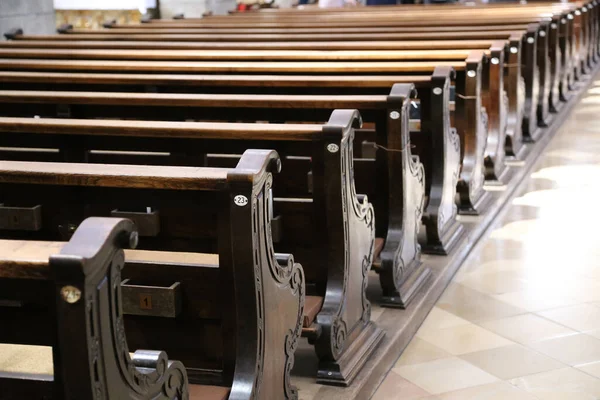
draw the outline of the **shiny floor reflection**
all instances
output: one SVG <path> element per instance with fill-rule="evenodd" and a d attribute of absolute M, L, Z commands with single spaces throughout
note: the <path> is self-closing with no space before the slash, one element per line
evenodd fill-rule
<path fill-rule="evenodd" d="M 541 157 L 521 192 L 460 270 L 373 398 L 377 400 L 504 400 L 600 400 L 600 238 L 597 232 L 600 216 L 594 207 L 600 196 L 600 81 L 596 81 Z"/>

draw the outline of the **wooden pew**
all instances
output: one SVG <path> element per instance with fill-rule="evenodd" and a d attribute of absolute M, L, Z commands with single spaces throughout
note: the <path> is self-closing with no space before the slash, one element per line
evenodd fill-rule
<path fill-rule="evenodd" d="M 101 394 L 107 398 L 132 399 L 190 399 L 186 370 L 181 362 L 169 360 L 163 351 L 137 350 L 131 358 L 124 335 L 122 311 L 117 300 L 121 298 L 119 287 L 124 257 L 122 248 L 136 248 L 137 234 L 131 221 L 121 219 L 89 218 L 82 222 L 68 243 L 54 242 L 25 242 L 18 240 L 0 240 L 0 283 L 2 303 L 0 310 L 0 320 L 3 327 L 0 336 L 2 343 L 31 343 L 52 346 L 53 376 L 48 377 L 14 372 L 0 372 L 0 399 L 92 399 Z"/>
<path fill-rule="evenodd" d="M 245 25 L 240 23 L 242 20 L 239 18 L 229 19 L 231 18 L 212 17 L 202 21 L 199 21 L 197 25 L 186 23 L 172 24 L 162 27 L 155 24 L 147 24 L 127 26 L 124 30 L 113 24 L 106 25 L 112 28 L 116 35 L 121 36 L 125 33 L 147 32 L 151 34 L 168 33 L 206 33 L 210 32 L 217 33 L 236 33 L 240 36 L 246 36 L 250 31 L 245 29 Z M 420 25 L 433 25 L 442 23 L 445 25 L 439 29 L 448 30 L 448 24 L 480 24 L 489 21 L 484 18 L 468 18 L 462 14 L 475 13 L 481 13 L 485 14 L 487 10 L 485 7 L 476 9 L 467 7 L 461 7 L 461 17 L 452 16 L 451 21 L 444 21 L 440 22 L 438 16 L 441 13 L 435 12 L 435 19 L 429 20 L 426 18 L 432 14 L 429 10 L 425 10 L 425 14 L 417 19 L 416 14 L 409 13 L 410 20 L 402 21 L 403 27 L 389 26 L 382 27 L 378 26 L 373 27 L 374 22 L 370 21 L 364 21 L 363 14 L 370 16 L 377 15 L 369 8 L 356 9 L 360 16 L 356 21 L 352 21 L 353 25 L 349 25 L 349 28 L 343 28 L 347 34 L 355 31 L 356 27 L 364 22 L 364 32 L 361 28 L 361 34 L 366 37 L 371 29 L 379 29 L 382 31 L 385 29 L 420 29 L 424 32 L 432 33 L 430 29 L 438 29 L 427 26 L 427 28 L 407 28 L 405 25 L 416 22 Z M 563 19 L 567 20 L 568 16 L 571 20 L 575 14 L 580 15 L 575 17 L 586 23 L 582 25 L 581 33 L 589 37 L 593 37 L 590 23 L 591 19 L 581 19 L 582 13 L 578 8 L 574 14 L 568 14 L 569 10 L 573 10 L 576 6 L 570 5 L 568 9 L 563 7 L 555 9 L 549 9 L 545 6 L 533 8 L 534 7 L 517 8 L 513 9 L 509 7 L 497 8 L 492 9 L 492 15 L 499 13 L 517 13 L 517 15 L 500 15 L 497 23 L 514 24 L 516 19 L 518 19 L 521 13 L 526 12 L 532 15 L 524 17 L 524 22 L 539 22 L 547 18 L 545 16 L 538 18 L 535 13 L 539 13 L 544 11 L 553 11 L 549 14 L 540 14 L 543 15 L 552 15 L 554 12 L 553 21 L 557 26 L 559 20 Z M 327 13 L 328 18 L 321 23 L 314 25 L 313 16 L 308 20 L 309 24 L 304 26 L 304 28 L 290 28 L 288 27 L 297 22 L 296 17 L 302 17 L 302 15 L 295 15 L 293 20 L 289 21 L 277 19 L 273 21 L 284 21 L 279 26 L 283 26 L 287 28 L 275 28 L 282 30 L 279 32 L 286 32 L 290 33 L 299 31 L 312 32 L 316 29 L 320 32 L 324 32 L 328 29 L 334 29 L 338 20 L 330 16 L 338 17 L 334 10 L 330 10 Z M 261 20 L 253 19 L 249 19 L 253 22 L 249 25 L 252 32 L 261 32 L 260 28 L 256 28 Z M 407 17 L 406 10 L 394 16 L 393 25 L 398 24 L 398 19 Z M 273 25 L 265 25 L 262 32 L 267 33 L 273 33 Z M 95 31 L 89 35 L 99 34 L 106 37 L 106 30 L 103 31 Z M 383 17 L 387 18 L 386 14 L 382 14 L 375 22 L 380 23 Z M 479 26 L 479 30 L 489 30 L 491 27 Z M 582 68 L 589 63 L 582 59 Z M 62 30 L 67 33 L 74 31 L 68 29 Z M 586 6 L 580 8 L 587 12 Z M 89 31 L 75 31 L 76 32 L 91 32 Z M 348 16 L 348 12 L 341 16 Z M 329 28 L 322 28 L 326 24 Z M 546 57 L 541 55 L 543 61 Z M 211 22 L 212 21 L 220 21 L 219 23 Z M 573 21 L 567 21 L 570 25 Z M 463 27 L 457 27 L 458 31 Z M 296 29 L 296 31 L 290 31 L 290 29 Z M 269 40 L 275 40 L 271 36 Z M 237 23 L 231 24 L 232 20 Z M 581 47 L 582 48 L 585 53 L 585 47 Z M 573 36 L 574 32 L 570 27 Z M 193 27 L 200 28 L 194 30 Z M 220 36 L 220 41 L 224 38 Z M 588 54 L 590 57 L 593 53 Z M 576 40 L 574 36 L 572 40 Z"/>
<path fill-rule="evenodd" d="M 404 28 L 390 27 L 394 29 L 409 29 L 406 25 L 412 24 L 423 25 L 425 19 L 422 14 L 433 14 L 437 20 L 439 15 L 451 10 L 460 13 L 460 18 L 451 13 L 451 21 L 428 21 L 429 25 L 442 23 L 446 26 L 460 24 L 461 18 L 470 13 L 477 13 L 476 17 L 467 21 L 474 26 L 493 23 L 502 23 L 502 21 L 492 22 L 486 19 L 491 15 L 498 18 L 503 13 L 504 23 L 513 24 L 526 13 L 535 17 L 536 13 L 554 13 L 554 17 L 567 18 L 573 22 L 575 27 L 570 32 L 577 36 L 577 45 L 583 44 L 582 63 L 586 64 L 585 58 L 593 57 L 596 61 L 598 46 L 598 4 L 594 2 L 516 5 L 495 5 L 491 4 L 474 7 L 466 7 L 462 5 L 445 5 L 441 7 L 433 5 L 410 7 L 403 5 L 401 9 L 397 7 L 385 8 L 361 7 L 353 9 L 345 9 L 317 10 L 311 14 L 301 13 L 295 13 L 292 20 L 286 21 L 286 13 L 271 15 L 262 15 L 242 14 L 237 18 L 232 19 L 216 16 L 196 21 L 190 20 L 174 23 L 155 21 L 149 24 L 121 26 L 122 28 L 139 31 L 143 29 L 167 32 L 166 28 L 175 31 L 182 32 L 186 29 L 202 27 L 212 29 L 220 29 L 222 33 L 227 29 L 237 29 L 238 33 L 246 27 L 242 22 L 251 21 L 250 28 L 255 28 L 260 21 L 297 23 L 307 16 L 308 25 L 304 24 L 304 28 L 318 28 L 326 24 L 351 27 L 351 23 L 359 23 L 369 26 L 365 29 L 378 29 L 371 27 L 374 23 L 364 20 L 366 16 L 377 17 L 377 23 L 388 28 L 393 24 L 382 24 L 382 18 L 389 18 L 392 14 L 396 19 L 409 17 L 409 21 L 401 21 Z M 319 25 L 311 25 L 316 18 L 324 15 L 328 17 L 323 21 L 319 21 Z M 588 44 L 592 44 L 595 50 L 585 55 L 585 48 Z M 121 31 L 114 23 L 110 23 L 105 26 Z M 360 19 L 351 21 L 346 17 L 352 17 L 352 13 Z M 263 26 L 273 28 L 272 24 Z M 479 26 L 480 29 L 490 28 Z M 400 14 L 393 15 L 399 10 Z"/>
<path fill-rule="evenodd" d="M 373 258 L 375 225 L 373 209 L 366 199 L 357 197 L 352 173 L 345 173 L 347 167 L 352 172 L 352 154 L 353 126 L 360 122 L 359 114 L 353 112 L 336 110 L 327 125 L 225 124 L 211 123 L 201 124 L 135 121 L 131 123 L 117 121 L 13 119 L 3 120 L 2 131 L 13 135 L 5 135 L 3 158 L 24 160 L 39 159 L 39 152 L 27 152 L 13 146 L 56 146 L 62 155 L 54 155 L 55 160 L 85 160 L 96 162 L 197 165 L 208 159 L 213 163 L 235 164 L 239 156 L 210 155 L 227 147 L 228 152 L 241 153 L 250 145 L 273 148 L 286 156 L 287 172 L 275 181 L 273 230 L 276 250 L 292 253 L 303 263 L 308 283 L 319 300 L 304 316 L 302 333 L 313 341 L 324 365 L 333 364 L 348 384 L 384 335 L 369 319 L 370 307 L 365 291 L 367 280 L 364 269 L 370 266 Z M 348 337 L 333 337 L 330 321 L 338 321 L 347 329 Z M 331 356 L 322 349 L 337 348 L 339 354 Z M 335 363 L 338 359 L 346 360 L 352 368 Z M 307 188 L 307 175 L 312 177 L 311 192 Z M 311 158 L 298 156 L 305 154 L 296 147 L 303 147 Z M 326 149 L 336 145 L 339 151 L 331 153 Z M 373 171 L 372 163 L 363 174 Z M 137 154 L 122 154 L 135 149 Z M 321 367 L 325 375 L 331 370 Z M 346 353 L 351 347 L 352 357 Z"/>
<path fill-rule="evenodd" d="M 481 118 L 481 98 L 480 94 L 483 58 L 483 53 L 466 63 L 453 62 L 417 63 L 378 63 L 364 62 L 326 63 L 314 62 L 309 65 L 314 73 L 341 73 L 356 72 L 374 74 L 398 73 L 403 71 L 412 72 L 431 73 L 439 64 L 452 66 L 462 70 L 457 75 L 457 91 L 461 96 L 457 96 L 455 123 L 463 144 L 462 159 L 468 158 L 474 162 L 462 169 L 458 191 L 462 190 L 462 200 L 459 206 L 463 212 L 479 212 L 485 203 L 478 203 L 483 198 L 483 157 L 487 134 Z M 242 63 L 226 63 L 222 62 L 208 63 L 199 62 L 187 63 L 152 62 L 132 61 L 128 62 L 112 61 L 73 61 L 51 60 L 0 60 L 0 68 L 5 69 L 61 70 L 67 69 L 99 71 L 120 69 L 126 71 L 156 71 L 160 69 L 166 72 L 190 72 L 231 73 L 240 72 L 244 73 L 277 72 L 294 73 L 306 70 L 307 66 L 303 63 L 270 63 L 264 62 Z M 234 99 L 235 107 L 245 106 Z M 270 100 L 277 101 L 278 97 L 271 97 Z M 299 108 L 304 102 L 296 103 Z M 252 96 L 242 97 L 251 100 Z"/>
<path fill-rule="evenodd" d="M 448 103 L 449 89 L 453 75 L 448 67 L 438 67 L 431 76 L 315 76 L 287 75 L 283 76 L 239 75 L 220 76 L 216 75 L 171 75 L 59 73 L 0 73 L 0 81 L 5 89 L 46 90 L 105 91 L 124 90 L 138 92 L 181 93 L 194 93 L 200 90 L 221 92 L 225 84 L 245 91 L 256 86 L 262 93 L 327 94 L 389 94 L 389 89 L 397 82 L 414 82 L 418 91 L 420 118 L 411 122 L 411 143 L 415 146 L 413 150 L 420 158 L 425 168 L 425 194 L 426 200 L 423 219 L 426 229 L 426 241 L 420 243 L 424 252 L 447 255 L 460 237 L 461 228 L 457 226 L 451 229 L 456 211 L 453 205 L 456 189 L 454 178 L 458 173 L 460 153 L 454 145 L 459 139 L 450 126 Z M 506 169 L 503 160 L 503 137 L 488 139 L 485 162 L 487 179 L 502 178 Z M 367 158 L 377 158 L 377 151 L 371 144 L 378 139 L 364 130 L 359 133 L 359 140 L 355 141 L 354 154 L 360 158 L 356 167 L 361 168 Z M 370 176 L 357 171 L 355 178 L 360 193 L 367 193 L 371 180 Z M 438 215 L 444 215 L 447 223 L 438 223 Z M 435 193 L 442 194 L 436 199 L 431 189 Z M 496 144 L 496 148 L 490 149 L 490 144 Z"/>
<path fill-rule="evenodd" d="M 105 27 L 110 28 L 117 34 L 150 32 L 155 33 L 191 33 L 236 34 L 240 35 L 264 33 L 292 34 L 297 33 L 354 33 L 357 26 L 339 27 L 321 27 L 324 25 L 279 28 L 269 27 L 258 28 L 253 25 L 248 27 L 238 25 L 212 26 L 206 27 L 202 25 L 184 24 L 169 24 L 162 26 L 156 24 L 127 25 L 121 26 L 116 24 L 116 20 L 105 24 Z M 427 27 L 422 27 L 424 21 L 419 17 L 416 22 L 419 26 L 407 26 L 416 21 L 410 20 L 404 21 L 402 26 L 361 26 L 361 33 L 366 34 L 374 33 L 429 32 L 433 29 L 437 32 L 454 32 L 504 30 L 526 30 L 528 23 L 534 22 L 535 19 L 529 18 L 522 21 L 520 25 L 515 25 L 515 17 L 502 20 L 496 22 L 470 18 L 465 20 L 463 15 L 456 17 L 441 26 L 432 26 L 440 23 L 436 20 L 428 21 Z M 575 37 L 584 42 L 593 38 L 592 26 L 593 22 L 591 18 L 584 19 L 580 17 L 589 11 L 584 5 L 581 10 L 573 10 L 573 16 L 581 21 L 574 22 L 576 26 L 582 26 L 580 35 L 574 32 Z M 63 33 L 86 33 L 103 35 L 107 31 L 74 30 L 68 25 L 59 30 Z M 553 22 L 557 23 L 562 18 L 567 18 L 568 11 L 562 10 L 554 14 Z M 457 11 L 464 12 L 466 7 L 456 8 Z M 477 11 L 484 13 L 488 10 L 484 8 Z M 332 19 L 328 19 L 323 23 L 330 24 Z M 296 15 L 291 23 L 297 22 Z M 331 15 L 333 10 L 329 10 L 327 15 Z M 361 15 L 366 10 L 362 7 Z M 467 7 L 466 12 L 473 11 Z M 441 9 L 442 13 L 448 9 Z M 228 18 L 222 21 L 230 21 Z M 494 23 L 498 25 L 490 25 Z"/>
<path fill-rule="evenodd" d="M 3 214 L 0 237 L 23 240 L 57 240 L 69 238 L 80 223 L 89 216 L 128 216 L 139 228 L 139 247 L 145 251 L 126 252 L 123 284 L 117 279 L 118 268 L 113 268 L 108 287 L 93 296 L 114 296 L 121 283 L 121 296 L 117 298 L 125 313 L 124 324 L 118 324 L 116 337 L 125 349 L 125 328 L 129 347 L 162 348 L 172 354 L 177 354 L 185 365 L 190 382 L 225 387 L 231 398 L 251 399 L 296 398 L 297 393 L 288 380 L 303 320 L 305 286 L 302 268 L 294 262 L 291 255 L 274 253 L 269 233 L 270 219 L 269 212 L 271 173 L 279 170 L 279 159 L 274 151 L 254 150 L 245 152 L 236 168 L 204 168 L 39 162 L 0 161 L 0 189 Z M 51 343 L 53 325 L 28 321 L 24 333 L 2 330 L 0 337 L 4 342 L 47 345 Z M 37 308 L 51 303 L 39 300 L 13 282 L 3 285 L 2 294 L 10 299 L 24 292 Z M 21 308 L 3 310 L 8 316 L 22 313 Z M 64 329 L 71 329 L 70 318 L 57 324 Z M 47 318 L 52 314 L 43 310 L 37 314 Z M 64 262 L 71 265 L 74 261 L 66 257 Z M 115 254 L 122 264 L 123 254 Z M 201 254 L 204 250 L 218 254 Z"/>
<path fill-rule="evenodd" d="M 521 45 L 524 35 L 516 34 L 509 38 L 509 42 L 504 47 L 501 41 L 482 40 L 478 41 L 444 41 L 422 42 L 330 42 L 296 43 L 302 46 L 294 46 L 294 43 L 284 44 L 280 50 L 285 50 L 284 46 L 289 46 L 291 50 L 304 50 L 297 53 L 289 51 L 284 52 L 278 56 L 271 52 L 251 52 L 257 54 L 262 54 L 261 58 L 274 57 L 296 59 L 314 59 L 314 55 L 318 54 L 319 59 L 330 59 L 334 60 L 363 58 L 374 59 L 396 59 L 393 52 L 383 52 L 378 50 L 420 50 L 416 53 L 412 53 L 414 57 L 431 54 L 431 49 L 451 49 L 454 43 L 466 53 L 471 48 L 487 49 L 491 59 L 497 59 L 499 63 L 484 64 L 484 70 L 490 69 L 490 73 L 484 71 L 484 77 L 490 75 L 501 76 L 503 66 L 507 65 L 509 69 L 505 72 L 504 85 L 503 89 L 499 87 L 500 83 L 497 78 L 490 83 L 491 96 L 483 95 L 483 102 L 502 95 L 502 89 L 507 92 L 509 101 L 508 110 L 510 121 L 506 126 L 511 137 L 517 135 L 515 147 L 520 143 L 521 122 L 516 120 L 515 116 L 523 116 L 522 111 L 516 109 L 525 101 L 519 98 L 523 94 L 518 90 L 521 71 Z M 11 48 L 19 47 L 22 42 L 25 49 L 32 47 L 45 48 L 50 44 L 67 49 L 76 49 L 88 43 L 92 46 L 99 44 L 98 48 L 120 48 L 120 42 L 104 42 L 100 43 L 92 42 L 13 41 L 0 43 L 0 51 L 5 47 Z M 484 104 L 490 115 L 490 126 L 492 130 L 500 130 L 500 119 L 505 112 L 501 110 L 495 111 L 491 104 Z M 240 50 L 250 50 L 254 48 L 262 50 L 272 50 L 273 45 L 278 43 L 240 43 Z M 228 55 L 228 58 L 235 57 L 236 52 L 229 52 L 221 51 L 216 53 L 206 52 L 206 56 L 212 59 L 214 54 Z M 320 52 L 309 52 L 305 50 L 313 46 L 317 50 L 337 50 L 328 56 Z M 558 86 L 554 82 L 541 83 L 548 91 Z M 162 43 L 154 42 L 144 42 L 149 48 L 153 48 L 153 44 L 162 49 Z M 194 50 L 209 49 L 216 46 L 205 47 L 200 43 Z M 557 90 L 548 97 L 557 103 Z M 513 149 L 510 145 L 507 150 L 512 154 L 518 153 L 518 148 Z M 137 48 L 136 42 L 130 42 L 125 48 Z M 545 109 L 552 108 L 559 105 L 551 103 Z M 536 119 L 531 117 L 527 118 L 535 125 Z M 486 84 L 489 79 L 485 79 L 483 91 L 487 90 Z M 545 101 L 539 100 L 540 107 L 544 107 Z M 225 43 L 222 45 L 236 45 L 236 43 Z M 502 99 L 496 100 L 497 104 L 502 104 Z M 248 52 L 237 52 L 242 53 L 249 57 Z M 121 57 L 117 51 L 114 57 Z M 544 96 L 544 91 L 540 91 L 540 96 Z M 140 57 L 145 58 L 138 49 Z M 6 52 L 15 56 L 20 54 Z M 409 53 L 402 57 L 410 57 Z M 215 46 L 221 43 L 211 43 Z M 430 49 L 426 53 L 423 49 Z M 520 130 L 513 134 L 516 129 Z M 355 50 L 365 50 L 360 52 Z"/>
<path fill-rule="evenodd" d="M 375 136 L 382 149 L 377 152 L 375 179 L 370 181 L 372 186 L 366 192 L 375 204 L 377 237 L 386 238 L 385 246 L 381 254 L 382 264 L 381 279 L 385 297 L 390 305 L 404 306 L 413 297 L 412 285 L 419 286 L 422 282 L 405 281 L 411 276 L 426 277 L 428 270 L 421 265 L 417 239 L 423 207 L 424 187 L 424 173 L 422 165 L 412 157 L 408 132 L 408 107 L 414 95 L 412 85 L 395 85 L 388 96 L 317 96 L 251 95 L 201 95 L 129 93 L 33 92 L 4 92 L 0 101 L 6 104 L 4 115 L 30 116 L 34 113 L 43 117 L 56 116 L 55 104 L 62 104 L 61 109 L 65 112 L 69 107 L 72 118 L 97 118 L 158 119 L 175 121 L 208 119 L 225 120 L 230 119 L 252 121 L 267 120 L 275 115 L 282 121 L 300 121 L 309 122 L 326 120 L 333 109 L 340 108 L 360 109 L 365 121 L 375 124 Z M 485 203 L 489 197 L 484 190 L 477 192 L 476 204 Z"/>
<path fill-rule="evenodd" d="M 259 51 L 207 51 L 203 52 L 139 50 L 133 53 L 125 50 L 60 50 L 38 48 L 40 49 L 0 49 L 0 57 L 6 58 L 47 59 L 104 59 L 153 61 L 157 60 L 180 61 L 264 61 L 268 60 L 279 61 L 373 61 L 432 60 L 462 60 L 479 56 L 468 50 L 455 50 L 371 51 L 338 51 L 327 53 L 316 51 L 273 51 L 269 50 Z M 509 97 L 514 96 L 512 103 L 513 115 L 522 115 L 520 111 L 515 110 L 520 101 L 518 88 L 519 82 L 519 68 L 510 71 L 504 84 L 504 65 L 505 55 L 518 66 L 519 56 L 509 51 L 507 44 L 501 41 L 496 41 L 487 46 L 487 53 L 492 60 L 492 64 L 484 63 L 482 74 L 482 102 L 489 115 L 490 128 L 493 132 L 494 141 L 503 145 L 506 128 L 516 142 L 515 148 L 509 147 L 510 154 L 518 154 L 518 146 L 521 140 L 519 123 L 511 117 L 511 126 L 505 122 L 510 104 L 506 105 L 503 90 Z M 526 119 L 527 132 L 534 128 L 529 128 L 530 124 L 537 127 L 536 111 L 527 109 L 529 113 Z M 495 175 L 491 174 L 489 179 L 499 179 L 504 168 L 502 155 L 498 159 Z M 519 42 L 513 40 L 512 44 L 516 50 L 519 46 Z M 535 106 L 538 102 L 524 104 L 530 108 Z M 545 109 L 544 118 L 547 114 L 548 108 L 544 100 Z M 311 71 L 310 64 L 306 64 L 307 71 Z M 541 90 L 541 95 L 548 92 Z M 339 67 L 335 72 L 341 72 Z"/>
<path fill-rule="evenodd" d="M 345 26 L 351 27 L 351 23 L 364 25 L 373 30 L 372 25 L 389 27 L 400 19 L 409 18 L 401 21 L 403 26 L 412 24 L 423 25 L 433 25 L 437 24 L 452 25 L 461 24 L 466 14 L 475 13 L 475 18 L 467 19 L 468 23 L 475 25 L 497 23 L 513 24 L 521 18 L 532 22 L 532 18 L 536 18 L 536 13 L 550 13 L 540 15 L 550 15 L 554 14 L 554 18 L 570 18 L 577 28 L 571 32 L 578 37 L 577 42 L 585 43 L 592 41 L 597 44 L 598 8 L 595 2 L 573 4 L 573 3 L 551 5 L 511 6 L 505 4 L 499 7 L 489 5 L 481 7 L 449 6 L 445 5 L 441 8 L 433 6 L 405 8 L 390 8 L 384 13 L 379 13 L 379 6 L 376 11 L 371 7 L 364 7 L 353 10 L 321 10 L 315 15 L 294 14 L 293 19 L 287 20 L 287 15 L 247 15 L 232 19 L 215 16 L 197 22 L 185 21 L 175 24 L 163 24 L 157 23 L 125 26 L 126 29 L 120 29 L 112 24 L 106 25 L 118 31 L 134 31 L 189 32 L 194 28 L 207 27 L 225 32 L 225 29 L 237 29 L 238 33 L 247 26 L 243 22 L 251 22 L 247 27 L 254 28 L 262 23 L 264 28 L 272 28 L 283 23 L 300 25 L 306 28 L 319 28 L 326 24 L 336 27 L 341 23 Z M 458 17 L 453 13 L 449 13 L 450 22 L 438 18 L 449 10 L 461 13 Z M 315 18 L 327 16 L 327 18 L 315 25 Z M 376 17 L 376 21 L 365 21 L 366 17 Z M 384 19 L 391 18 L 392 14 L 395 19 L 386 24 Z M 489 20 L 489 15 L 500 19 L 495 22 Z M 434 20 L 426 21 L 431 15 L 436 15 Z M 529 14 L 526 18 L 521 14 Z M 309 18 L 302 23 L 304 17 Z M 479 26 L 481 30 L 488 28 Z M 394 14 L 400 10 L 400 14 Z"/>
<path fill-rule="evenodd" d="M 359 113 L 336 109 L 327 125 L 307 125 L 190 123 L 82 120 L 2 119 L 2 159 L 39 160 L 39 150 L 27 152 L 21 146 L 45 148 L 49 145 L 58 147 L 59 154 L 53 153 L 53 160 L 104 162 L 123 164 L 138 163 L 162 165 L 203 165 L 206 159 L 213 166 L 233 166 L 240 157 L 215 154 L 224 150 L 234 154 L 240 154 L 249 146 L 273 148 L 285 156 L 287 169 L 275 182 L 273 210 L 276 216 L 272 223 L 276 250 L 291 253 L 303 264 L 307 282 L 312 289 L 313 307 L 305 312 L 303 320 L 303 334 L 313 340 L 322 363 L 320 368 L 327 379 L 350 382 L 382 338 L 384 333 L 370 321 L 370 305 L 365 292 L 368 278 L 364 271 L 372 264 L 375 238 L 374 210 L 366 198 L 358 197 L 354 188 L 352 153 L 354 128 L 361 123 Z M 347 335 L 335 337 L 330 320 L 345 326 Z M 306 185 L 309 174 L 313 178 L 310 193 Z M 375 170 L 372 161 L 364 174 Z M 328 376 L 333 367 L 340 376 Z M 323 349 L 337 349 L 333 356 Z M 338 151 L 332 152 L 328 148 L 337 147 Z M 123 154 L 134 150 L 139 153 Z"/>
<path fill-rule="evenodd" d="M 535 139 L 538 132 L 538 124 L 545 127 L 549 119 L 549 111 L 560 109 L 559 94 L 560 89 L 559 82 L 562 78 L 566 83 L 567 78 L 561 73 L 550 74 L 545 72 L 550 70 L 555 71 L 561 65 L 556 59 L 558 53 L 555 48 L 549 49 L 550 45 L 557 46 L 557 38 L 558 32 L 549 31 L 549 22 L 538 25 L 532 25 L 526 31 L 518 32 L 501 32 L 500 37 L 511 41 L 506 50 L 507 58 L 506 65 L 514 70 L 508 73 L 507 85 L 511 85 L 511 76 L 517 75 L 521 69 L 525 80 L 525 92 L 528 100 L 523 105 L 528 110 L 524 114 L 525 120 L 522 128 L 526 136 Z M 217 40 L 239 40 L 234 38 L 254 37 L 261 40 L 274 39 L 273 35 L 239 35 L 218 35 L 213 38 Z M 482 34 L 484 38 L 495 32 L 459 32 L 457 33 L 442 33 L 442 37 L 453 37 L 466 38 L 462 35 Z M 402 34 L 402 40 L 408 40 L 421 39 L 426 35 L 435 33 Z M 295 40 L 299 37 L 314 38 L 314 34 L 308 35 L 278 35 Z M 509 96 L 509 100 L 513 109 L 517 107 L 519 103 L 517 97 Z M 82 35 L 70 34 L 65 36 L 72 37 L 93 39 L 95 35 Z M 379 41 L 381 36 L 363 34 L 363 40 L 367 36 Z M 425 44 L 423 49 L 428 49 L 429 58 L 433 57 L 432 48 Z M 153 40 L 164 35 L 150 35 L 144 37 L 149 40 Z M 126 39 L 128 35 L 113 35 L 113 39 Z M 284 45 L 293 48 L 298 47 L 292 42 Z M 521 44 L 516 45 L 516 36 L 520 36 Z M 204 40 L 208 40 L 212 35 L 205 35 Z M 321 35 L 323 40 L 330 35 Z M 352 34 L 341 36 L 352 38 Z M 272 47 L 274 43 L 268 43 L 268 48 Z M 551 57 L 548 66 L 548 56 L 549 52 Z M 334 45 L 328 45 L 328 48 L 334 49 Z M 437 59 L 444 59 L 445 56 L 438 56 Z M 509 49 L 518 53 L 508 53 Z M 114 46 L 120 46 L 116 40 Z M 138 35 L 129 35 L 132 38 Z M 248 43 L 241 42 L 242 46 Z M 523 54 L 521 57 L 521 49 L 523 49 Z M 61 38 L 60 35 L 53 38 Z M 319 42 L 313 42 L 316 46 Z M 523 62 L 523 68 L 519 65 Z M 244 51 L 249 49 L 245 46 Z M 21 39 L 24 37 L 16 35 Z M 552 39 L 549 43 L 547 39 Z"/>

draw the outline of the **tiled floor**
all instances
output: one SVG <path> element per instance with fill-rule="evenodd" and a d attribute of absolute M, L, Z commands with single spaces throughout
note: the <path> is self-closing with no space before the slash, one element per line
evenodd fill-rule
<path fill-rule="evenodd" d="M 600 399 L 600 238 L 597 229 L 600 224 L 600 215 L 594 207 L 600 200 L 600 80 L 596 82 L 543 154 L 525 186 L 464 264 L 378 390 L 372 400 L 585 400 Z"/>

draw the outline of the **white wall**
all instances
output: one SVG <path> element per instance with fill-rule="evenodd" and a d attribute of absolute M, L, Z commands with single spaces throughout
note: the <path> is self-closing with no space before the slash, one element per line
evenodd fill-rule
<path fill-rule="evenodd" d="M 235 9 L 236 4 L 236 0 L 160 0 L 160 10 L 162 18 L 169 19 L 175 15 L 183 13 L 186 18 L 200 18 L 204 12 L 212 11 L 215 14 L 225 14 L 230 10 Z"/>
<path fill-rule="evenodd" d="M 156 8 L 156 0 L 54 0 L 54 5 L 55 9 L 74 10 L 91 10 L 95 9 L 108 10 L 133 10 L 138 9 L 144 14 L 147 8 Z M 0 0 L 0 3 L 5 1 L 7 0 Z"/>

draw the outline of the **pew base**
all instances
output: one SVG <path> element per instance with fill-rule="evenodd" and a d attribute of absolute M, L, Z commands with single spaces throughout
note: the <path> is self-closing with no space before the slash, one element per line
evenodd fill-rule
<path fill-rule="evenodd" d="M 501 167 L 498 171 L 494 171 L 493 167 L 489 168 L 489 171 L 486 171 L 484 185 L 504 185 L 505 181 L 508 171 L 509 167 L 503 158 Z"/>
<path fill-rule="evenodd" d="M 480 195 L 473 203 L 469 204 L 465 204 L 459 203 L 458 207 L 458 211 L 460 215 L 480 215 L 485 212 L 489 205 L 492 199 L 489 193 L 482 189 Z"/>
<path fill-rule="evenodd" d="M 549 110 L 545 115 L 541 115 L 538 119 L 538 127 L 548 128 L 547 127 L 551 124 L 553 120 L 553 116 L 551 112 Z"/>
<path fill-rule="evenodd" d="M 528 153 L 528 147 L 523 144 L 521 144 L 516 153 L 511 152 L 507 154 L 505 161 L 508 167 L 513 167 L 516 165 L 521 165 L 523 161 L 526 157 Z"/>
<path fill-rule="evenodd" d="M 461 240 L 466 232 L 465 228 L 460 222 L 454 219 L 450 222 L 437 242 L 429 237 L 425 242 L 421 243 L 422 252 L 426 254 L 441 255 L 448 255 Z"/>
<path fill-rule="evenodd" d="M 484 183 L 485 186 L 503 186 L 507 184 L 509 173 L 510 168 L 508 164 L 504 162 L 503 167 L 497 174 L 490 175 L 486 175 L 486 179 Z M 509 159 L 504 161 L 511 161 Z"/>
<path fill-rule="evenodd" d="M 513 135 L 508 133 L 506 137 L 505 150 L 505 162 L 513 161 L 517 160 L 519 161 L 524 159 L 525 155 L 525 146 L 522 139 L 523 138 L 519 138 L 519 143 L 514 143 Z"/>
<path fill-rule="evenodd" d="M 391 293 L 383 293 L 380 304 L 382 307 L 397 308 L 405 309 L 413 299 L 420 288 L 424 285 L 431 275 L 431 270 L 420 261 L 414 261 L 410 267 L 405 269 L 408 271 L 412 271 L 411 276 L 402 283 L 398 291 Z"/>
<path fill-rule="evenodd" d="M 531 143 L 537 141 L 545 130 L 544 128 L 548 126 L 547 123 L 542 124 L 544 125 L 540 124 L 540 125 L 535 128 L 537 129 L 532 130 L 526 135 L 522 136 L 525 143 Z"/>
<path fill-rule="evenodd" d="M 559 113 L 564 107 L 567 103 L 561 99 L 559 99 L 559 101 L 554 104 L 551 110 L 554 113 Z"/>
<path fill-rule="evenodd" d="M 345 350 L 341 356 L 337 361 L 321 361 L 318 368 L 317 383 L 322 384 L 347 387 L 351 384 L 354 379 L 363 366 L 373 353 L 385 335 L 385 332 L 370 320 L 363 328 L 360 333 Z"/>

